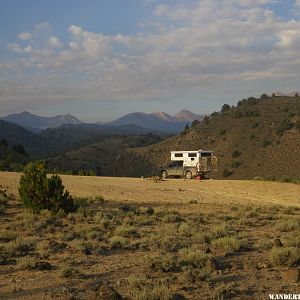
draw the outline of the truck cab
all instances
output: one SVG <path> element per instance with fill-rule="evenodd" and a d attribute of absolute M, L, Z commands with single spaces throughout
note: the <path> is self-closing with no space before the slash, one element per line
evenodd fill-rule
<path fill-rule="evenodd" d="M 217 169 L 217 159 L 214 155 L 213 151 L 207 150 L 197 150 L 195 151 L 171 151 L 171 161 L 162 171 L 162 178 L 167 179 L 165 178 L 172 177 L 183 177 L 187 179 L 190 179 L 196 176 L 200 176 L 203 178 L 209 174 L 213 171 Z"/>

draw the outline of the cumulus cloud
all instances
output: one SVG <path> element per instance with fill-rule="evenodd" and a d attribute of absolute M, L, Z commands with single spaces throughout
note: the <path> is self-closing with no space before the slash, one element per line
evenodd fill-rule
<path fill-rule="evenodd" d="M 69 31 L 72 35 L 71 37 L 72 41 L 69 46 L 74 49 L 76 48 L 80 51 L 85 55 L 92 57 L 99 57 L 102 55 L 107 54 L 111 51 L 110 43 L 112 39 L 111 37 L 100 34 L 85 31 L 79 26 L 73 25 L 69 27 Z"/>
<path fill-rule="evenodd" d="M 28 32 L 23 32 L 17 35 L 18 39 L 23 40 L 30 40 L 32 38 L 32 34 Z"/>
<path fill-rule="evenodd" d="M 273 0 L 240 0 L 236 1 L 237 0 L 231 2 L 235 2 L 240 5 L 250 7 L 262 6 L 270 3 L 275 3 L 279 1 Z"/>
<path fill-rule="evenodd" d="M 154 13 L 156 16 L 160 16 L 164 14 L 168 11 L 168 6 L 166 5 L 158 5 L 155 9 Z"/>
<path fill-rule="evenodd" d="M 21 81 L 9 83 L 19 86 L 14 90 L 9 84 L 5 86 L 4 96 L 26 99 L 42 99 L 56 101 L 77 99 L 98 101 L 117 100 L 191 99 L 207 98 L 223 100 L 223 97 L 236 98 L 240 96 L 252 95 L 254 90 L 264 92 L 268 90 L 278 89 L 281 84 L 287 88 L 295 89 L 295 82 L 299 82 L 300 50 L 300 22 L 282 19 L 265 5 L 274 1 L 262 0 L 242 0 L 238 1 L 226 0 L 202 0 L 188 6 L 181 4 L 177 6 L 157 5 L 153 12 L 153 19 L 148 21 L 161 25 L 154 30 L 134 35 L 106 35 L 99 32 L 91 32 L 76 24 L 72 25 L 68 28 L 68 38 L 63 43 L 52 34 L 44 42 L 24 47 L 17 43 L 8 45 L 10 49 L 21 56 L 19 62 L 5 66 L 11 70 L 15 68 L 21 77 Z M 50 29 L 50 24 L 37 25 L 35 30 Z M 36 69 L 36 75 L 31 71 Z"/>
<path fill-rule="evenodd" d="M 50 47 L 57 48 L 63 48 L 63 44 L 57 37 L 53 36 L 51 36 L 48 40 L 47 42 Z"/>
<path fill-rule="evenodd" d="M 293 11 L 296 16 L 299 16 L 300 14 L 300 0 L 295 0 L 294 7 Z"/>
<path fill-rule="evenodd" d="M 43 22 L 41 23 L 40 23 L 36 25 L 35 24 L 35 29 L 39 31 L 46 30 L 51 31 L 52 29 L 51 25 L 47 22 Z"/>
<path fill-rule="evenodd" d="M 8 47 L 13 51 L 17 53 L 28 53 L 32 51 L 32 46 L 30 45 L 26 47 L 22 47 L 18 44 L 14 43 L 13 44 L 9 44 Z"/>

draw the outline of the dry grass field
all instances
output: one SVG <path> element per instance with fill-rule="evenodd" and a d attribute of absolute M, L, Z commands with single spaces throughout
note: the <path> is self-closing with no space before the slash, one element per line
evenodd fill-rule
<path fill-rule="evenodd" d="M 53 215 L 45 209 L 38 216 L 23 210 L 18 199 L 19 173 L 2 173 L 0 175 L 0 189 L 6 193 L 0 192 L 0 299 L 109 299 L 104 287 L 115 289 L 124 299 L 268 299 L 268 293 L 299 293 L 300 237 L 300 185 L 260 181 L 226 181 L 212 180 L 202 181 L 177 179 L 162 181 L 147 179 L 68 176 L 61 176 L 66 187 L 81 206 L 76 213 Z"/>

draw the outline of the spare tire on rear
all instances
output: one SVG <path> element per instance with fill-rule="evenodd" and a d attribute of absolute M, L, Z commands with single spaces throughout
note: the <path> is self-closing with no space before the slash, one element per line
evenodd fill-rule
<path fill-rule="evenodd" d="M 192 172 L 190 171 L 186 171 L 185 175 L 185 179 L 192 179 Z"/>

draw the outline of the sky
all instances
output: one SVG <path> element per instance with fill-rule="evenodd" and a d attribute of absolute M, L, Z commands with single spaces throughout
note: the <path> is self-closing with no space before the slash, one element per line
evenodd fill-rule
<path fill-rule="evenodd" d="M 200 114 L 216 111 L 225 103 L 234 105 L 240 99 L 278 91 L 287 93 L 300 90 L 300 0 L 169 0 L 163 1 L 153 0 L 0 0 L 0 116 L 25 111 L 45 116 L 69 113 L 86 122 L 109 121 L 131 112 L 138 111 L 148 112 L 161 111 L 174 114 L 183 108 Z"/>

